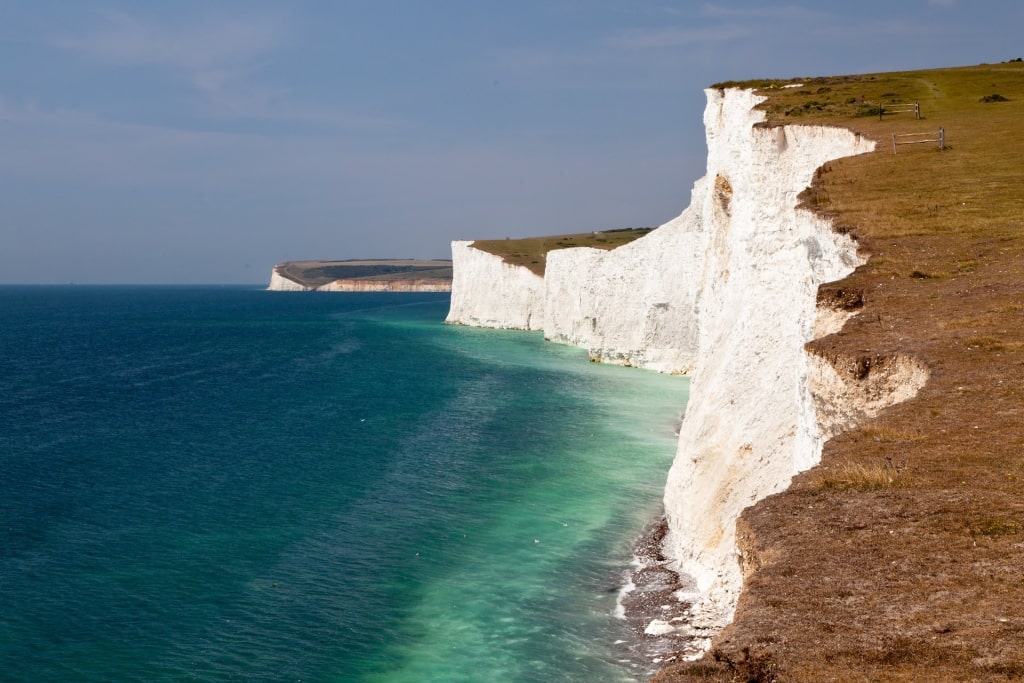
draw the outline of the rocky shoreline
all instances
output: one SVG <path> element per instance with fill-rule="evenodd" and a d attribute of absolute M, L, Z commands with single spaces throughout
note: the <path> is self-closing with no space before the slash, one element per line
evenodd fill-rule
<path fill-rule="evenodd" d="M 664 664 L 698 658 L 708 649 L 713 630 L 696 627 L 693 623 L 694 616 L 692 608 L 698 595 L 695 581 L 690 577 L 682 575 L 671 567 L 672 561 L 663 554 L 664 539 L 668 531 L 668 520 L 663 516 L 647 527 L 634 548 L 634 562 L 629 574 L 629 582 L 620 595 L 622 614 L 634 636 L 630 649 L 631 658 L 644 662 L 652 675 Z"/>

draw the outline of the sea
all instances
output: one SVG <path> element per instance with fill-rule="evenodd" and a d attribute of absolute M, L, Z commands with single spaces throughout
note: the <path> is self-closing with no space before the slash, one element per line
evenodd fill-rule
<path fill-rule="evenodd" d="M 689 389 L 686 379 L 590 362 L 582 350 L 545 342 L 540 334 L 445 325 L 449 294 L 267 292 L 258 287 L 0 286 L 0 681 L 276 681 L 390 683 L 459 682 L 609 682 L 645 680 L 650 665 L 633 655 L 635 639 L 617 610 L 637 539 L 656 517 Z"/>

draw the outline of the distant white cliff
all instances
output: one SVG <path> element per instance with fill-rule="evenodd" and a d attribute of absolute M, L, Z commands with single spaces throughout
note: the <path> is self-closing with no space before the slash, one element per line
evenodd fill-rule
<path fill-rule="evenodd" d="M 887 377 L 875 382 L 870 402 L 857 382 L 805 351 L 806 342 L 836 329 L 844 320 L 829 310 L 820 316 L 815 299 L 820 284 L 843 278 L 862 262 L 851 239 L 834 231 L 829 222 L 798 206 L 798 195 L 810 184 L 815 170 L 829 160 L 874 150 L 874 143 L 845 129 L 819 126 L 761 127 L 765 115 L 754 107 L 764 98 L 742 89 L 708 89 L 704 119 L 708 145 L 707 174 L 693 186 L 690 206 L 678 217 L 644 237 L 612 251 L 583 248 L 549 251 L 544 278 L 472 248 L 469 242 L 453 243 L 454 275 L 450 323 L 543 330 L 547 339 L 588 348 L 593 359 L 692 375 L 690 396 L 664 498 L 669 530 L 664 547 L 677 569 L 693 578 L 698 591 L 682 597 L 694 602 L 685 630 L 706 636 L 731 621 L 743 582 L 734 524 L 743 508 L 786 488 L 794 475 L 818 463 L 825 438 L 892 403 L 912 396 L 926 379 L 926 372 L 911 359 L 889 364 Z"/>
<path fill-rule="evenodd" d="M 315 280 L 319 285 L 300 282 L 287 275 L 288 271 L 294 264 L 284 263 L 274 266 L 267 290 L 273 291 L 365 292 L 450 292 L 452 287 L 451 280 L 439 277 L 418 277 L 416 270 L 405 273 L 393 273 L 386 277 L 336 277 L 325 281 L 322 277 Z M 381 261 L 365 262 L 351 261 L 349 262 L 303 262 L 315 265 L 340 263 L 344 265 L 361 264 L 379 265 Z M 414 263 L 411 261 L 396 261 L 392 263 Z M 337 272 L 344 272 L 343 268 Z"/>
<path fill-rule="evenodd" d="M 271 278 L 267 289 L 271 291 L 310 291 L 313 289 L 284 276 L 279 272 L 276 265 L 271 274 Z"/>

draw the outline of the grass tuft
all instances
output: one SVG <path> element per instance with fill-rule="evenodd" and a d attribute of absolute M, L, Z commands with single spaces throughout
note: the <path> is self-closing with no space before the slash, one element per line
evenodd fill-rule
<path fill-rule="evenodd" d="M 865 463 L 845 463 L 822 472 L 818 484 L 823 490 L 846 490 L 871 491 L 894 487 L 905 487 L 911 483 L 911 478 L 905 461 L 896 462 L 892 457 L 885 457 L 881 462 Z"/>
<path fill-rule="evenodd" d="M 916 279 L 935 279 L 941 277 L 940 275 L 919 270 L 916 269 L 911 272 L 910 277 Z"/>
<path fill-rule="evenodd" d="M 778 666 L 768 653 L 752 654 L 748 646 L 741 649 L 741 657 L 732 656 L 719 649 L 713 650 L 711 654 L 714 661 L 724 665 L 731 676 L 731 680 L 747 683 L 778 683 Z"/>
<path fill-rule="evenodd" d="M 989 537 L 999 537 L 1015 535 L 1019 534 L 1022 530 L 1022 525 L 1016 521 L 1003 518 L 993 517 L 986 517 L 972 524 L 970 530 L 972 535 L 979 535 Z"/>

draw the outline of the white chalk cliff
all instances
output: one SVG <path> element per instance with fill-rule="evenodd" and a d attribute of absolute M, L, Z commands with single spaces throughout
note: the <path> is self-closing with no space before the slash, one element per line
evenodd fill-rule
<path fill-rule="evenodd" d="M 472 241 L 454 241 L 452 245 L 453 274 L 450 311 L 446 321 L 475 326 L 510 329 L 541 330 L 544 325 L 544 278 L 524 267 L 508 264 L 500 257 L 471 247 Z"/>
<path fill-rule="evenodd" d="M 913 395 L 926 375 L 913 361 L 891 364 L 888 384 L 873 386 L 874 400 L 865 402 L 855 386 L 823 360 L 810 357 L 804 345 L 844 322 L 831 313 L 819 317 L 815 298 L 819 285 L 845 277 L 861 262 L 854 241 L 834 231 L 828 221 L 798 206 L 798 196 L 811 182 L 815 170 L 829 160 L 874 150 L 874 143 L 845 129 L 820 126 L 758 127 L 765 115 L 754 107 L 764 98 L 742 89 L 709 89 L 704 119 L 708 147 L 707 174 L 693 186 L 690 206 L 678 217 L 648 235 L 615 250 L 567 249 L 549 252 L 543 280 L 463 242 L 453 243 L 454 279 L 449 322 L 543 330 L 547 339 L 586 347 L 594 359 L 692 375 L 690 396 L 664 498 L 669 529 L 664 548 L 679 570 L 695 580 L 690 628 L 705 635 L 730 622 L 743 583 L 734 524 L 742 509 L 787 487 L 794 475 L 818 463 L 825 438 L 890 404 Z"/>
<path fill-rule="evenodd" d="M 278 271 L 277 266 L 275 266 L 271 274 L 270 282 L 267 289 L 270 291 L 310 291 L 310 288 L 282 275 Z"/>
<path fill-rule="evenodd" d="M 301 291 L 340 292 L 451 292 L 451 283 L 446 280 L 417 278 L 412 273 L 408 277 L 392 279 L 341 278 L 316 286 L 308 286 L 292 279 L 280 272 L 281 263 L 273 268 L 267 291 Z"/>

